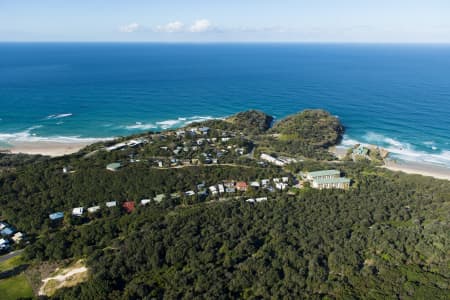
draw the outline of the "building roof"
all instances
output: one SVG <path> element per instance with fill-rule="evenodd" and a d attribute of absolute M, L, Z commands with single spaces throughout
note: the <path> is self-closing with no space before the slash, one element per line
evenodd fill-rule
<path fill-rule="evenodd" d="M 125 210 L 126 212 L 131 213 L 133 210 L 134 212 L 135 206 L 135 202 L 133 201 L 127 201 L 123 203 L 122 206 Z"/>
<path fill-rule="evenodd" d="M 345 177 L 339 177 L 341 178 L 336 178 L 318 179 L 314 180 L 314 182 L 318 184 L 322 184 L 345 183 L 350 183 L 350 179 Z"/>
<path fill-rule="evenodd" d="M 241 182 L 237 182 L 236 185 L 237 188 L 244 188 L 248 187 L 248 184 L 246 182 L 240 181 Z"/>
<path fill-rule="evenodd" d="M 64 217 L 64 213 L 62 212 L 57 212 L 55 213 L 49 214 L 49 218 L 52 220 L 55 220 L 60 219 Z"/>
<path fill-rule="evenodd" d="M 92 206 L 94 207 L 89 207 L 88 210 L 88 212 L 92 213 L 97 211 L 100 210 L 100 206 Z"/>
<path fill-rule="evenodd" d="M 4 229 L 0 231 L 0 234 L 4 236 L 12 235 L 14 232 L 14 231 L 11 227 L 8 227 L 4 228 Z"/>
<path fill-rule="evenodd" d="M 73 208 L 72 213 L 74 215 L 82 215 L 84 210 L 84 208 L 82 207 L 76 207 L 78 208 Z"/>
<path fill-rule="evenodd" d="M 111 163 L 106 166 L 107 169 L 110 170 L 117 170 L 121 167 L 121 163 L 115 162 L 117 163 Z"/>
<path fill-rule="evenodd" d="M 160 202 L 164 200 L 166 196 L 164 195 L 166 194 L 159 194 L 155 196 L 154 199 L 156 202 Z"/>
<path fill-rule="evenodd" d="M 309 171 L 308 176 L 315 178 L 313 177 L 331 176 L 340 176 L 340 171 L 338 170 L 323 170 L 319 171 L 310 172 Z"/>
<path fill-rule="evenodd" d="M 109 201 L 111 202 L 106 202 L 106 206 L 109 207 L 113 207 L 117 205 L 116 201 Z"/>

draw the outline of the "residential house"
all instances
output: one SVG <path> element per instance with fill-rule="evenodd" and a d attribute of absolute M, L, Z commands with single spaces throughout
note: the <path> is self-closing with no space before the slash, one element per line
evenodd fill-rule
<path fill-rule="evenodd" d="M 18 233 L 15 233 L 13 237 L 12 236 L 12 240 L 16 243 L 20 243 L 23 240 L 24 236 L 25 235 L 21 232 L 16 232 Z"/>
<path fill-rule="evenodd" d="M 166 197 L 165 194 L 159 194 L 154 197 L 154 201 L 158 202 L 159 203 L 163 201 Z"/>
<path fill-rule="evenodd" d="M 15 231 L 13 227 L 5 227 L 4 229 L 0 231 L 0 235 L 5 237 L 7 236 L 11 236 Z"/>
<path fill-rule="evenodd" d="M 139 202 L 142 203 L 140 204 L 144 206 L 150 203 L 151 201 L 151 199 L 143 199 Z"/>
<path fill-rule="evenodd" d="M 49 214 L 49 216 L 50 220 L 54 221 L 59 220 L 64 218 L 64 213 L 62 212 L 54 212 L 56 213 Z"/>
<path fill-rule="evenodd" d="M 88 209 L 88 213 L 94 213 L 100 210 L 100 206 L 92 206 L 94 207 L 89 207 Z"/>
<path fill-rule="evenodd" d="M 79 217 L 83 215 L 84 209 L 83 207 L 76 207 L 78 208 L 73 208 L 72 211 L 72 215 L 75 216 Z"/>
<path fill-rule="evenodd" d="M 9 241 L 5 239 L 1 238 L 3 239 L 0 239 L 0 250 L 4 250 L 3 251 L 8 249 L 9 247 Z"/>
<path fill-rule="evenodd" d="M 218 189 L 220 194 L 223 194 L 225 192 L 225 188 L 223 184 L 218 184 Z"/>
<path fill-rule="evenodd" d="M 261 185 L 260 185 L 259 181 L 254 181 L 250 183 L 250 186 L 254 188 L 260 188 Z"/>
<path fill-rule="evenodd" d="M 237 182 L 236 185 L 236 189 L 239 191 L 245 191 L 243 192 L 247 191 L 248 187 L 248 184 L 246 182 L 240 181 L 241 182 Z"/>
<path fill-rule="evenodd" d="M 111 208 L 112 207 L 116 207 L 117 204 L 116 201 L 108 201 L 110 202 L 106 202 L 106 207 Z"/>
<path fill-rule="evenodd" d="M 122 204 L 122 208 L 128 213 L 130 213 L 134 211 L 135 209 L 135 202 L 133 201 L 127 201 Z"/>
<path fill-rule="evenodd" d="M 121 167 L 121 163 L 115 162 L 117 163 L 112 163 L 107 165 L 106 168 L 107 170 L 115 172 L 116 171 L 120 169 Z"/>
<path fill-rule="evenodd" d="M 273 164 L 277 166 L 284 166 L 286 163 L 282 160 L 271 156 L 267 154 L 263 153 L 264 154 L 261 154 L 260 158 L 263 160 Z"/>

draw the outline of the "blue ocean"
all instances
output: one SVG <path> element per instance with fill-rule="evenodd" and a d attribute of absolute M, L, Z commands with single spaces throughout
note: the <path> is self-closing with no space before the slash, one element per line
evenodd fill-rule
<path fill-rule="evenodd" d="M 279 119 L 306 108 L 323 108 L 338 116 L 347 129 L 343 145 L 360 142 L 380 145 L 390 150 L 396 158 L 434 163 L 450 167 L 450 45 L 362 45 L 340 44 L 162 44 L 140 43 L 0 43 L 0 147 L 8 147 L 16 141 L 31 141 L 48 140 L 71 141 L 120 136 L 139 132 L 179 127 L 190 122 L 223 117 L 248 109 L 260 109 Z"/>

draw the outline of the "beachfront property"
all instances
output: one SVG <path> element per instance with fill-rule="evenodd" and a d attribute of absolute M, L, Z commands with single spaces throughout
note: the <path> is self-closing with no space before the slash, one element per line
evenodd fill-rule
<path fill-rule="evenodd" d="M 351 180 L 344 177 L 340 177 L 340 170 L 322 170 L 318 171 L 310 172 L 306 174 L 306 179 L 311 182 L 311 187 L 318 189 L 349 189 Z"/>
<path fill-rule="evenodd" d="M 105 148 L 108 152 L 115 150 L 118 150 L 127 147 L 133 147 L 144 144 L 147 141 L 143 139 L 133 139 L 128 141 L 116 144 L 112 146 Z"/>
<path fill-rule="evenodd" d="M 111 163 L 106 166 L 106 168 L 107 170 L 115 172 L 116 171 L 121 168 L 121 163 L 115 162 L 117 163 Z"/>

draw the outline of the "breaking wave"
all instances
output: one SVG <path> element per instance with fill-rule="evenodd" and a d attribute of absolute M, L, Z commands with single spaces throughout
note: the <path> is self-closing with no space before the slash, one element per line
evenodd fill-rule
<path fill-rule="evenodd" d="M 214 119 L 224 119 L 222 118 L 217 118 L 210 116 L 194 116 L 190 117 L 180 117 L 176 119 L 170 119 L 162 121 L 158 121 L 154 123 L 149 123 L 137 122 L 134 124 L 121 127 L 130 130 L 142 130 L 159 129 L 161 130 L 172 129 L 186 126 L 193 123 L 201 122 Z"/>
<path fill-rule="evenodd" d="M 59 119 L 69 117 L 73 115 L 72 113 L 65 113 L 63 114 L 54 114 L 50 115 L 45 118 L 47 120 Z"/>
<path fill-rule="evenodd" d="M 46 142 L 69 143 L 92 143 L 97 142 L 103 140 L 108 140 L 112 139 L 111 137 L 103 138 L 86 138 L 78 136 L 40 136 L 32 132 L 35 130 L 43 126 L 33 126 L 23 131 L 12 133 L 0 133 L 0 143 L 7 145 L 14 145 L 15 143 L 30 142 Z"/>
<path fill-rule="evenodd" d="M 443 150 L 439 152 L 437 147 L 434 142 L 430 141 L 423 142 L 423 144 L 429 147 L 433 151 L 432 153 L 420 150 L 413 145 L 409 143 L 402 142 L 384 135 L 372 132 L 368 132 L 363 136 L 361 141 L 351 138 L 345 135 L 340 147 L 351 147 L 356 144 L 371 145 L 375 145 L 383 148 L 390 152 L 389 156 L 392 158 L 405 161 L 427 163 L 448 167 L 450 167 L 450 150 Z"/>

